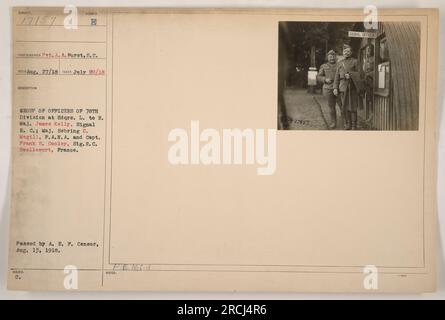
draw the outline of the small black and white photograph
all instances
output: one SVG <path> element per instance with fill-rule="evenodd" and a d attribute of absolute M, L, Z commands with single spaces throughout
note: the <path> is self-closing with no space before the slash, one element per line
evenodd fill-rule
<path fill-rule="evenodd" d="M 362 22 L 279 22 L 278 89 L 278 114 L 277 125 L 279 130 L 419 130 L 419 83 L 420 61 L 420 23 L 405 21 L 375 23 L 375 28 L 366 28 Z"/>

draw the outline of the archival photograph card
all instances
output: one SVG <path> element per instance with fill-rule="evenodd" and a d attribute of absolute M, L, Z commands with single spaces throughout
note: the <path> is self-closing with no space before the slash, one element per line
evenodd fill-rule
<path fill-rule="evenodd" d="M 436 289 L 436 113 L 438 46 L 438 11 L 434 9 L 383 9 L 365 14 L 363 10 L 303 9 L 188 9 L 68 8 L 18 7 L 13 9 L 12 111 L 12 196 L 8 288 L 14 290 L 97 290 L 299 292 L 428 292 Z"/>

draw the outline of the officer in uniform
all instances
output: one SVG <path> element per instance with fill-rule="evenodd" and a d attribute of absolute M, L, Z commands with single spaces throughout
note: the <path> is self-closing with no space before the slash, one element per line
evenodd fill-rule
<path fill-rule="evenodd" d="M 338 66 L 337 61 L 336 53 L 333 49 L 328 52 L 328 63 L 321 65 L 318 74 L 317 78 L 319 82 L 323 84 L 323 94 L 327 99 L 330 112 L 330 117 L 331 123 L 329 126 L 330 129 L 334 129 L 337 126 L 336 107 L 337 102 L 342 111 L 342 104 L 340 96 L 334 95 L 333 91 L 334 87 L 333 87 L 335 75 Z"/>
<path fill-rule="evenodd" d="M 357 83 L 354 83 L 353 78 L 358 79 L 359 72 L 361 71 L 359 65 L 358 60 L 352 57 L 352 50 L 349 45 L 345 44 L 343 48 L 343 53 L 344 59 L 339 62 L 334 79 L 333 88 L 333 92 L 336 96 L 340 95 L 342 101 L 344 113 L 345 130 L 350 130 L 348 129 L 357 130 L 357 111 L 359 103 L 359 93 L 357 87 Z"/>

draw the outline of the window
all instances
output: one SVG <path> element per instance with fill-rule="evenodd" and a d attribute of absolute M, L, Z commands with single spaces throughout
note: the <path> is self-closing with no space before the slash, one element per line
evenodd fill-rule
<path fill-rule="evenodd" d="M 381 36 L 376 39 L 376 64 L 374 82 L 375 94 L 383 96 L 388 96 L 390 91 L 390 69 L 391 69 L 389 56 L 389 52 L 387 43 L 387 39 L 383 33 Z"/>

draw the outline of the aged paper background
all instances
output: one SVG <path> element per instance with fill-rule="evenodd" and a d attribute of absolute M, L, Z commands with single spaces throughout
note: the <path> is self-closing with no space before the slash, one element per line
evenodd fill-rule
<path fill-rule="evenodd" d="M 56 255 L 26 255 L 10 253 L 10 287 L 18 289 L 63 289 L 63 267 L 71 263 L 81 269 L 80 289 L 294 291 L 363 291 L 363 265 L 376 264 L 381 271 L 380 291 L 429 291 L 435 288 L 435 95 L 437 44 L 434 31 L 437 27 L 437 17 L 433 11 L 383 11 L 381 19 L 420 21 L 422 29 L 419 130 L 402 132 L 277 132 L 277 172 L 271 176 L 256 176 L 254 166 L 173 167 L 167 162 L 168 132 L 175 127 L 188 128 L 191 120 L 199 120 L 202 128 L 276 128 L 277 43 L 278 21 L 342 21 L 360 21 L 362 17 L 358 11 L 276 11 L 192 11 L 188 12 L 117 10 L 98 14 L 98 24 L 104 23 L 100 32 L 75 33 L 71 40 L 101 43 L 95 51 L 102 53 L 107 76 L 97 79 L 80 80 L 62 79 L 47 83 L 40 81 L 40 94 L 14 94 L 14 105 L 98 106 L 105 120 L 94 129 L 105 138 L 98 148 L 77 154 L 23 155 L 14 152 L 12 240 L 34 239 L 44 241 L 68 240 L 99 243 L 97 248 L 73 248 Z M 14 36 L 27 40 L 40 36 L 17 28 Z M 336 152 L 336 171 L 332 172 L 326 154 Z M 67 39 L 63 28 L 53 30 L 52 39 Z M 364 195 L 372 193 L 378 201 L 370 201 Z M 15 50 L 23 49 L 24 44 L 14 43 Z"/>

